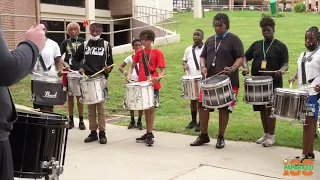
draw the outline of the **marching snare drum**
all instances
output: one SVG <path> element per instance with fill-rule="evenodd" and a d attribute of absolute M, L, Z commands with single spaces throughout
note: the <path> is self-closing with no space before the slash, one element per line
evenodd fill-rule
<path fill-rule="evenodd" d="M 106 100 L 105 97 L 105 93 L 106 93 L 105 89 L 107 84 L 107 82 L 104 76 L 102 75 L 92 78 L 84 79 L 82 79 L 79 81 L 81 93 L 81 98 L 78 100 L 83 104 L 94 104 L 98 103 L 103 102 Z"/>
<path fill-rule="evenodd" d="M 51 106 L 58 105 L 63 105 L 66 101 L 66 93 L 63 89 L 63 85 L 61 81 L 58 77 L 54 76 L 45 75 L 43 76 L 37 76 L 35 74 L 31 84 L 32 98 L 32 100 L 34 104 Z"/>
<path fill-rule="evenodd" d="M 68 131 L 68 121 L 67 117 L 59 114 L 35 112 L 34 113 L 18 111 L 18 119 L 13 125 L 13 129 L 9 137 L 12 150 L 14 169 L 14 176 L 18 178 L 28 178 L 41 179 L 44 177 L 48 178 L 50 175 L 55 177 L 60 175 L 63 171 L 67 141 Z M 56 164 L 50 164 L 54 162 Z"/>
<path fill-rule="evenodd" d="M 273 110 L 272 115 L 277 118 L 285 120 L 301 120 L 305 118 L 307 102 L 308 102 L 308 97 L 309 93 L 307 91 L 295 90 L 283 88 L 276 88 L 274 94 Z"/>
<path fill-rule="evenodd" d="M 244 80 L 244 91 L 245 89 L 244 95 L 244 99 L 245 103 L 255 105 L 265 105 L 270 103 L 272 99 L 273 91 L 273 78 L 270 76 L 253 76 L 251 77 L 246 77 Z"/>
<path fill-rule="evenodd" d="M 186 99 L 192 100 L 196 100 L 199 99 L 200 86 L 202 75 L 196 75 L 194 76 L 186 75 L 181 78 L 182 86 L 182 96 Z"/>
<path fill-rule="evenodd" d="M 68 95 L 71 96 L 81 96 L 81 91 L 79 81 L 84 78 L 79 72 L 75 71 L 73 72 L 68 73 L 67 77 L 68 85 Z"/>
<path fill-rule="evenodd" d="M 203 92 L 203 98 L 202 103 L 204 107 L 211 109 L 216 108 L 220 108 L 228 106 L 233 102 L 236 101 L 235 95 L 232 89 L 231 82 L 230 78 L 228 76 L 224 75 L 218 75 L 213 77 L 207 78 L 208 79 L 202 81 L 201 86 L 201 88 Z"/>
<path fill-rule="evenodd" d="M 126 105 L 127 109 L 132 110 L 144 110 L 149 109 L 155 106 L 155 102 L 154 91 L 152 84 L 152 82 L 136 82 L 132 83 L 126 84 Z"/>

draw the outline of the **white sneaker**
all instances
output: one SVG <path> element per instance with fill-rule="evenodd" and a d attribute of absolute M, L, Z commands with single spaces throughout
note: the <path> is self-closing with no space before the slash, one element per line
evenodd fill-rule
<path fill-rule="evenodd" d="M 268 135 L 266 140 L 263 142 L 263 146 L 268 147 L 273 146 L 275 142 L 275 136 L 273 135 Z"/>
<path fill-rule="evenodd" d="M 259 138 L 256 142 L 258 144 L 262 144 L 264 141 L 265 143 L 265 141 L 267 138 L 269 134 L 267 132 L 263 137 Z"/>

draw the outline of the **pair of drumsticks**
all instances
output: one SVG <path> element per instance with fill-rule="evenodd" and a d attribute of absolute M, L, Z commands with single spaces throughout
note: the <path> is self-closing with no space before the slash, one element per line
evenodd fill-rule
<path fill-rule="evenodd" d="M 91 78 L 99 74 L 104 71 L 104 68 L 102 69 L 96 73 L 91 76 Z M 109 68 L 110 68 L 114 66 L 116 64 L 112 64 L 112 65 L 106 67 Z M 69 69 L 70 72 L 79 72 L 77 71 L 76 71 Z M 70 73 L 68 71 L 64 71 L 61 73 Z M 88 78 L 83 72 L 83 76 L 87 78 L 88 80 Z"/>

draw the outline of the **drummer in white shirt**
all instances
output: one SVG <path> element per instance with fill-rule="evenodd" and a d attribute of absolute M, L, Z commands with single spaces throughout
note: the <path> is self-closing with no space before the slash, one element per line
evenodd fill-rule
<path fill-rule="evenodd" d="M 131 118 L 130 124 L 128 125 L 128 129 L 137 128 L 141 130 L 142 130 L 142 125 L 141 118 L 142 120 L 143 111 L 138 111 L 138 119 L 137 124 L 135 124 L 134 111 L 132 110 L 130 110 L 130 114 Z M 120 66 L 119 69 L 120 72 L 124 74 L 125 77 L 127 77 L 127 71 L 124 70 L 125 66 L 128 64 L 132 64 L 133 58 L 134 55 L 129 55 Z M 133 48 L 135 52 L 141 48 L 142 48 L 142 44 L 140 39 L 134 39 L 132 42 L 132 48 Z M 139 66 L 138 63 L 132 73 L 132 77 L 131 75 L 132 80 L 138 82 L 138 76 Z"/>
<path fill-rule="evenodd" d="M 298 62 L 298 70 L 289 80 L 290 83 L 293 83 L 297 78 L 298 80 L 299 88 L 308 91 L 309 93 L 307 108 L 306 124 L 303 128 L 303 150 L 302 155 L 296 157 L 297 160 L 298 158 L 301 162 L 306 159 L 315 159 L 315 156 L 313 152 L 313 148 L 315 132 L 315 125 L 318 118 L 319 106 L 318 102 L 319 98 L 317 95 L 320 90 L 319 82 L 320 70 L 320 49 L 317 44 L 320 36 L 319 31 L 317 27 L 312 27 L 308 29 L 305 35 L 305 45 L 307 50 L 301 53 Z M 312 88 L 313 85 L 315 88 Z M 319 86 L 315 86 L 316 84 Z"/>
<path fill-rule="evenodd" d="M 55 77 L 62 76 L 61 70 L 62 72 L 62 65 L 65 65 L 68 70 L 69 66 L 61 61 L 61 57 L 60 48 L 58 44 L 54 41 L 48 38 L 47 37 L 45 46 L 38 58 L 33 71 L 34 73 L 31 77 L 31 91 L 33 94 L 33 89 L 32 85 L 34 80 L 39 77 L 39 75 L 57 76 Z M 53 112 L 53 106 L 46 106 L 33 103 L 34 109 L 40 109 L 40 111 L 45 112 Z M 40 23 L 45 25 L 45 32 L 47 35 L 47 25 L 45 22 L 41 21 Z"/>
<path fill-rule="evenodd" d="M 200 60 L 200 56 L 202 52 L 203 48 L 203 44 L 204 32 L 200 29 L 196 29 L 193 34 L 193 38 L 194 44 L 186 48 L 183 59 L 183 68 L 185 72 L 192 76 L 195 75 L 201 75 Z M 200 126 L 197 122 L 197 114 L 198 106 L 197 108 L 198 101 L 196 100 L 191 100 L 190 105 L 190 107 L 192 119 L 191 121 L 186 128 L 189 129 L 195 128 L 195 131 L 199 132 L 200 130 Z"/>

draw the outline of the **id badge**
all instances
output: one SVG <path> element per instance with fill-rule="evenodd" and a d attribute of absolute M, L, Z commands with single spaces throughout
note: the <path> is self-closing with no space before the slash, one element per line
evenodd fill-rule
<path fill-rule="evenodd" d="M 261 65 L 261 69 L 266 69 L 267 63 L 267 61 L 266 60 L 262 60 Z"/>
<path fill-rule="evenodd" d="M 69 65 L 72 65 L 72 60 L 74 59 L 70 57 L 69 60 Z"/>

